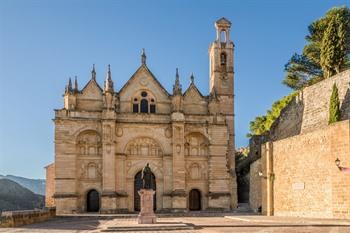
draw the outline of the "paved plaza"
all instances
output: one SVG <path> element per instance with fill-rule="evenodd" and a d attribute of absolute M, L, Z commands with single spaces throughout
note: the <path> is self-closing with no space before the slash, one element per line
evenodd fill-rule
<path fill-rule="evenodd" d="M 137 219 L 133 217 L 131 218 L 123 218 L 112 216 L 67 216 L 65 217 L 56 217 L 45 222 L 33 224 L 16 228 L 1 228 L 0 232 L 31 232 L 35 233 L 54 232 L 66 233 L 85 232 L 93 233 L 106 232 L 145 232 L 149 233 L 153 232 L 162 233 L 168 232 L 185 233 L 213 233 L 217 232 L 232 233 L 258 232 L 263 233 L 306 233 L 310 232 L 325 233 L 350 233 L 350 220 L 320 219 L 295 218 L 283 217 L 249 216 L 204 217 L 166 217 L 158 218 L 158 226 L 175 225 L 184 225 L 191 226 L 193 229 L 179 230 L 168 230 L 162 229 L 150 231 L 146 230 L 137 231 L 135 230 L 127 230 L 127 226 L 132 227 L 136 225 Z M 123 226 L 123 231 L 113 230 L 116 227 Z M 145 224 L 145 229 L 149 226 Z"/>

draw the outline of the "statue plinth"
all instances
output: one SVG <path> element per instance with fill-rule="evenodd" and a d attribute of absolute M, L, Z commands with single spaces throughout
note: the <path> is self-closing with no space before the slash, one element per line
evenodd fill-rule
<path fill-rule="evenodd" d="M 139 214 L 138 217 L 138 223 L 141 224 L 149 224 L 156 223 L 156 217 L 153 210 L 153 196 L 155 193 L 155 191 L 151 189 L 142 189 L 139 191 L 138 192 L 141 198 L 140 199 L 140 205 L 141 209 Z"/>

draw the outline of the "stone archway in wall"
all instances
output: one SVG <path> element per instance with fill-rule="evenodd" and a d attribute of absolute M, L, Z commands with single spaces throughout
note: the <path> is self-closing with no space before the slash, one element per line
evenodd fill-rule
<path fill-rule="evenodd" d="M 140 171 L 135 175 L 134 184 L 134 210 L 136 211 L 140 211 L 140 196 L 138 193 L 138 192 L 142 187 L 143 182 L 141 178 L 142 176 L 142 171 Z M 152 189 L 156 192 L 156 179 L 153 173 L 152 174 Z M 156 193 L 155 194 L 153 197 L 153 210 L 156 210 Z"/>
<path fill-rule="evenodd" d="M 100 197 L 99 192 L 94 189 L 93 189 L 89 191 L 86 196 L 86 202 L 87 212 L 98 212 L 100 209 Z"/>
<path fill-rule="evenodd" d="M 163 156 L 164 152 L 158 141 L 150 137 L 138 137 L 129 141 L 124 148 L 124 152 L 126 156 L 125 165 L 126 175 L 125 173 L 126 188 L 126 192 L 129 194 L 127 204 L 129 211 L 138 211 L 139 207 L 137 206 L 139 202 L 137 199 L 139 194 L 137 192 L 142 185 L 141 178 L 141 172 L 147 163 L 149 163 L 154 177 L 154 184 L 156 184 L 156 190 L 154 202 L 154 208 L 158 209 L 158 210 L 162 209 L 163 203 L 163 190 L 164 186 L 163 181 Z"/>

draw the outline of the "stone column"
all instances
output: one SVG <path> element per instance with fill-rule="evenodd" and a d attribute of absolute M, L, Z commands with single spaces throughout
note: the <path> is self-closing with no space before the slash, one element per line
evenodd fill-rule
<path fill-rule="evenodd" d="M 185 188 L 186 187 L 185 180 L 185 169 L 184 146 L 184 123 L 185 119 L 183 114 L 179 112 L 174 112 L 172 115 L 173 144 L 172 146 L 173 148 L 173 190 L 171 194 L 172 198 L 172 209 L 175 211 L 185 211 L 187 208 L 187 204 Z"/>
<path fill-rule="evenodd" d="M 114 111 L 105 110 L 103 113 L 102 124 L 102 152 L 103 158 L 102 187 L 101 212 L 106 213 L 111 213 L 115 212 L 117 207 L 116 204 L 116 196 L 115 163 L 115 138 L 116 116 Z"/>

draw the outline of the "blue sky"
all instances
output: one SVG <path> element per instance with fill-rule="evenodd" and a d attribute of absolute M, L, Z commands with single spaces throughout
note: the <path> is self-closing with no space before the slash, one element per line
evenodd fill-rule
<path fill-rule="evenodd" d="M 188 87 L 190 72 L 194 73 L 196 83 L 203 94 L 208 94 L 208 46 L 215 38 L 214 21 L 224 16 L 232 22 L 231 37 L 235 44 L 235 79 L 236 147 L 245 146 L 249 142 L 245 136 L 248 131 L 249 123 L 255 116 L 264 114 L 274 101 L 287 94 L 291 91 L 281 84 L 284 65 L 294 52 L 300 52 L 305 43 L 304 37 L 307 33 L 307 26 L 314 20 L 324 15 L 327 10 L 334 6 L 349 5 L 349 1 L 332 0 L 328 1 L 305 0 L 301 1 L 192 1 L 185 0 L 173 1 L 77 1 L 29 1 L 1 0 L 0 6 L 0 174 L 10 174 L 42 179 L 45 175 L 43 167 L 52 162 L 54 158 L 54 126 L 52 120 L 54 116 L 54 109 L 62 108 L 64 87 L 69 76 L 73 77 L 77 74 L 80 87 L 84 86 L 89 79 L 92 63 L 96 63 L 97 79 L 102 84 L 106 73 L 107 65 L 111 63 L 112 75 L 117 91 L 128 80 L 140 64 L 140 53 L 142 48 L 146 48 L 147 62 L 149 67 L 166 89 L 170 92 L 175 76 L 175 67 L 179 68 L 181 82 L 184 88 Z"/>

